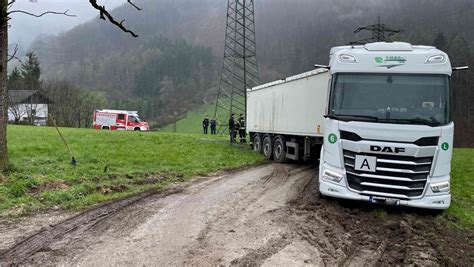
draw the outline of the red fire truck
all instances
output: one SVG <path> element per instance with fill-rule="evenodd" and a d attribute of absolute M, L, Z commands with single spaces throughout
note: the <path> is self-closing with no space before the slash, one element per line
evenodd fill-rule
<path fill-rule="evenodd" d="M 112 110 L 106 109 L 102 109 L 94 111 L 93 122 L 93 126 L 95 129 L 112 130 L 138 131 L 149 131 L 150 129 L 148 123 L 140 119 L 137 111 Z"/>

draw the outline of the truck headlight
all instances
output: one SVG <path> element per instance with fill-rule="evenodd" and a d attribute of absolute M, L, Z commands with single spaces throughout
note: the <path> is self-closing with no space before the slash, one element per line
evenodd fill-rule
<path fill-rule="evenodd" d="M 329 180 L 336 182 L 340 182 L 342 180 L 343 176 L 340 174 L 332 171 L 326 170 L 324 170 L 323 174 L 323 178 Z"/>
<path fill-rule="evenodd" d="M 339 56 L 339 58 L 341 62 L 350 63 L 358 63 L 358 62 L 355 56 L 344 54 L 343 54 Z"/>
<path fill-rule="evenodd" d="M 441 183 L 433 184 L 432 183 L 431 188 L 434 193 L 444 192 L 448 192 L 450 189 L 450 183 L 448 182 L 443 182 Z"/>
<path fill-rule="evenodd" d="M 446 61 L 446 57 L 443 55 L 433 55 L 435 56 L 431 56 L 424 62 L 428 64 L 445 63 Z"/>

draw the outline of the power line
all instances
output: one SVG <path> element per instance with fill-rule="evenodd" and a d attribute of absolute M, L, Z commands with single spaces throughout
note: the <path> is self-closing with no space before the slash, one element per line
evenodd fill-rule
<path fill-rule="evenodd" d="M 394 30 L 388 27 L 380 22 L 380 17 L 378 17 L 378 20 L 376 24 L 360 27 L 355 30 L 354 33 L 355 34 L 365 31 L 373 32 L 372 33 L 372 37 L 359 40 L 348 43 L 351 45 L 358 44 L 364 44 L 370 42 L 377 42 L 386 41 L 386 38 L 394 35 L 401 32 L 401 30 Z"/>

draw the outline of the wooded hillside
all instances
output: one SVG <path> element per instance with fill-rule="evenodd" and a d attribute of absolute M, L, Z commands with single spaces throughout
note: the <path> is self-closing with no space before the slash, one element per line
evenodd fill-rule
<path fill-rule="evenodd" d="M 138 14 L 127 5 L 113 11 L 114 16 L 127 19 L 126 24 L 141 36 L 136 40 L 109 25 L 95 20 L 58 36 L 40 36 L 31 47 L 39 56 L 43 70 L 43 79 L 63 79 L 93 90 L 106 92 L 109 107 L 118 108 L 137 109 L 150 120 L 156 119 L 161 124 L 171 121 L 173 112 L 183 113 L 206 101 L 212 100 L 217 84 L 221 64 L 227 0 L 141 0 L 136 3 L 145 9 Z M 470 0 L 425 0 L 415 1 L 393 0 L 360 0 L 356 1 L 334 0 L 257 0 L 256 13 L 258 53 L 261 83 L 311 69 L 315 63 L 326 64 L 330 47 L 369 37 L 365 34 L 354 35 L 353 31 L 358 27 L 375 23 L 378 17 L 389 27 L 402 30 L 401 34 L 391 37 L 392 40 L 407 41 L 416 44 L 436 45 L 450 54 L 453 65 L 474 65 L 474 2 Z M 468 137 L 474 134 L 474 93 L 471 88 L 474 83 L 474 70 L 453 75 L 457 145 L 474 145 Z"/>

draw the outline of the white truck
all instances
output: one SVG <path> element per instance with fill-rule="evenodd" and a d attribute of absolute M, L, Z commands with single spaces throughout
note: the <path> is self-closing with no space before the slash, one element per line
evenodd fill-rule
<path fill-rule="evenodd" d="M 335 47 L 331 49 L 329 66 L 247 90 L 247 127 L 254 150 L 278 162 L 303 159 L 319 159 L 319 188 L 322 195 L 340 198 L 431 209 L 447 209 L 450 205 L 450 175 L 453 141 L 452 105 L 450 79 L 452 68 L 447 54 L 431 46 L 417 46 L 400 42 L 387 43 L 381 42 L 363 45 Z"/>

